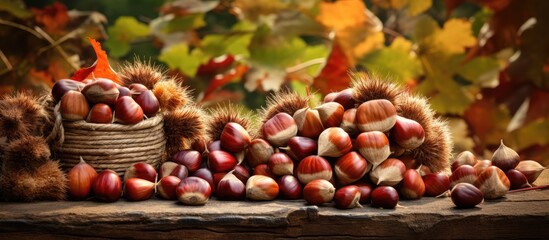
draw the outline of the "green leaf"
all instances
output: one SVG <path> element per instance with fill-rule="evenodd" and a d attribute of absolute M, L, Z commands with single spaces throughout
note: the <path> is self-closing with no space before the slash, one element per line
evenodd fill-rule
<path fill-rule="evenodd" d="M 417 20 L 414 27 L 414 36 L 417 41 L 420 42 L 424 40 L 435 32 L 439 30 L 440 28 L 437 23 L 434 19 L 428 16 L 419 16 Z"/>
<path fill-rule="evenodd" d="M 398 44 L 401 42 L 395 40 L 392 46 L 381 49 L 366 55 L 360 62 L 371 72 L 383 76 L 387 76 L 398 82 L 403 83 L 408 80 L 412 79 L 421 74 L 421 65 L 417 58 L 412 54 L 411 49 L 403 44 Z"/>
<path fill-rule="evenodd" d="M 305 62 L 310 61 L 316 59 L 325 59 L 329 56 L 330 50 L 327 46 L 323 45 L 314 45 L 312 46 L 308 46 L 305 50 L 303 54 L 300 58 L 301 62 Z M 323 65 L 324 64 L 315 64 L 308 67 L 306 73 L 309 75 L 314 77 L 318 75 L 322 69 Z"/>
<path fill-rule="evenodd" d="M 416 16 L 424 12 L 430 8 L 431 8 L 433 2 L 432 1 L 434 0 L 410 0 L 408 7 L 409 13 L 412 16 Z"/>
<path fill-rule="evenodd" d="M 512 138 L 518 149 L 522 149 L 534 145 L 544 145 L 549 144 L 549 138 L 546 137 L 549 136 L 549 120 L 545 119 L 539 119 L 534 121 L 512 132 L 511 133 Z"/>
<path fill-rule="evenodd" d="M 478 57 L 464 63 L 461 62 L 465 60 L 465 55 L 459 55 L 452 61 L 458 61 L 454 64 L 456 65 L 455 73 L 461 76 L 470 81 L 474 84 L 484 87 L 496 87 L 499 83 L 499 72 L 501 69 L 500 65 L 497 60 L 490 57 Z"/>
<path fill-rule="evenodd" d="M 281 36 L 277 36 L 270 34 L 270 30 L 267 26 L 263 25 L 257 31 L 250 44 L 249 48 L 251 60 L 258 64 L 262 65 L 280 67 L 286 67 L 295 64 L 296 60 L 303 55 L 306 44 L 301 38 L 297 37 L 285 38 Z"/>
<path fill-rule="evenodd" d="M 20 0 L 2 0 L 4 1 L 0 1 L 0 11 L 4 11 L 8 12 L 14 16 L 21 19 L 25 19 L 31 17 L 31 14 L 25 6 L 25 5 L 24 1 Z"/>
<path fill-rule="evenodd" d="M 482 27 L 485 23 L 489 22 L 493 15 L 493 13 L 490 9 L 485 7 L 486 8 L 483 8 L 479 11 L 475 13 L 475 14 L 472 18 L 472 29 L 474 36 L 478 36 Z"/>
<path fill-rule="evenodd" d="M 201 44 L 203 52 L 208 55 L 212 57 L 216 57 L 225 54 L 240 55 L 244 57 L 249 57 L 248 45 L 250 44 L 253 34 L 244 34 L 222 35 L 214 35 L 216 34 L 207 35 L 202 39 Z"/>
<path fill-rule="evenodd" d="M 123 56 L 128 53 L 131 47 L 130 43 L 138 39 L 146 37 L 149 33 L 149 29 L 147 25 L 139 22 L 133 17 L 126 16 L 122 16 L 116 20 L 114 25 L 108 28 L 109 39 L 104 43 L 109 50 L 110 56 L 117 57 Z"/>
<path fill-rule="evenodd" d="M 209 58 L 199 49 L 193 49 L 189 54 L 189 46 L 185 43 L 180 43 L 171 46 L 163 51 L 159 57 L 159 60 L 165 63 L 172 69 L 177 69 L 183 73 L 191 77 L 195 76 L 197 70 L 201 63 L 205 63 Z"/>

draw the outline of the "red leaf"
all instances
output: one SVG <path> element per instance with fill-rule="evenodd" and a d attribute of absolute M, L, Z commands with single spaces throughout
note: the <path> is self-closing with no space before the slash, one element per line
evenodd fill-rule
<path fill-rule="evenodd" d="M 99 42 L 92 38 L 88 38 L 96 54 L 97 59 L 95 63 L 91 66 L 87 68 L 81 68 L 75 72 L 71 79 L 79 81 L 82 81 L 89 78 L 100 78 L 98 77 L 110 79 L 116 83 L 121 84 L 117 74 L 114 71 L 109 64 L 108 59 L 106 52 L 102 50 Z"/>
<path fill-rule="evenodd" d="M 549 104 L 549 91 L 545 90 L 539 90 L 535 89 L 530 95 L 530 99 L 529 106 L 527 113 L 527 121 L 529 121 L 541 118 L 548 118 L 549 116 Z"/>
<path fill-rule="evenodd" d="M 36 22 L 43 26 L 46 32 L 53 34 L 61 34 L 65 31 L 65 27 L 66 27 L 70 19 L 68 15 L 66 6 L 59 2 L 55 2 L 51 5 L 47 6 L 42 9 L 34 8 L 30 8 L 35 17 Z"/>
<path fill-rule="evenodd" d="M 243 64 L 241 64 L 230 70 L 223 74 L 219 74 L 213 77 L 211 80 L 210 84 L 206 90 L 204 94 L 204 99 L 208 99 L 212 93 L 213 93 L 218 89 L 232 81 L 241 78 L 249 69 L 249 67 Z"/>
<path fill-rule="evenodd" d="M 334 91 L 339 91 L 349 87 L 350 79 L 348 72 L 351 67 L 348 59 L 341 48 L 337 42 L 334 42 L 331 52 L 329 56 L 326 64 L 320 73 L 315 79 L 313 85 L 316 88 L 323 94 L 327 94 Z"/>

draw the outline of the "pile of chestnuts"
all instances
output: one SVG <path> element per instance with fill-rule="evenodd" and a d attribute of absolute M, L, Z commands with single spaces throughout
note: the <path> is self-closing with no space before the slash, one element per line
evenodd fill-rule
<path fill-rule="evenodd" d="M 491 160 L 478 160 L 474 154 L 468 151 L 464 151 L 457 155 L 452 164 L 452 174 L 450 177 L 450 184 L 451 190 L 450 195 L 453 202 L 458 208 L 468 208 L 473 207 L 479 204 L 485 199 L 491 200 L 504 197 L 508 191 L 522 188 L 531 187 L 531 183 L 533 183 L 545 168 L 537 162 L 532 160 L 525 160 L 521 161 L 519 156 L 516 151 L 504 145 L 502 140 L 499 147 L 494 153 Z"/>
<path fill-rule="evenodd" d="M 146 117 L 152 117 L 159 111 L 160 105 L 158 100 L 151 90 L 141 84 L 135 83 L 125 87 L 118 84 L 109 79 L 103 78 L 98 78 L 94 79 L 87 79 L 81 82 L 68 79 L 63 79 L 56 82 L 52 89 L 52 94 L 56 102 L 60 103 L 60 112 L 64 121 L 75 121 L 84 120 L 90 123 L 108 124 L 115 122 L 123 124 L 135 124 L 141 121 Z"/>

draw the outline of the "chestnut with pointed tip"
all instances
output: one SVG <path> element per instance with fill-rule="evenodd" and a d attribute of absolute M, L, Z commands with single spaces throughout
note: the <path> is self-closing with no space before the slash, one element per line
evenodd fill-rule
<path fill-rule="evenodd" d="M 277 182 L 279 186 L 279 191 L 282 198 L 290 200 L 294 199 L 298 199 L 302 197 L 302 186 L 297 178 L 292 175 L 285 175 L 281 177 L 280 177 Z"/>
<path fill-rule="evenodd" d="M 339 93 L 340 92 L 329 92 L 331 93 L 326 94 L 323 100 L 323 103 L 332 102 Z"/>
<path fill-rule="evenodd" d="M 362 207 L 359 202 L 360 201 L 361 193 L 358 187 L 354 185 L 349 185 L 341 188 L 336 191 L 334 195 L 334 199 L 336 207 L 342 209 L 350 209 L 358 207 Z"/>
<path fill-rule="evenodd" d="M 81 157 L 81 161 L 72 168 L 67 174 L 67 178 L 68 182 L 67 184 L 69 196 L 74 200 L 81 200 L 85 199 L 91 195 L 92 185 L 97 177 L 97 173 L 93 167 L 85 162 Z"/>
<path fill-rule="evenodd" d="M 305 201 L 309 204 L 314 205 L 319 205 L 330 202 L 333 200 L 335 193 L 335 188 L 332 183 L 326 180 L 322 179 L 316 179 L 306 184 L 303 190 L 303 197 Z"/>
<path fill-rule="evenodd" d="M 276 181 L 268 176 L 259 175 L 255 175 L 250 177 L 246 183 L 246 196 L 248 199 L 260 201 L 269 200 L 273 200 L 278 195 L 279 191 L 279 187 Z"/>
<path fill-rule="evenodd" d="M 510 181 L 502 170 L 495 166 L 490 166 L 483 170 L 480 174 L 477 180 L 474 185 L 484 194 L 484 198 L 489 199 L 495 199 L 503 197 L 507 192 L 510 188 Z"/>
<path fill-rule="evenodd" d="M 176 195 L 178 200 L 182 203 L 186 205 L 202 205 L 206 204 L 210 197 L 211 193 L 211 187 L 209 183 L 205 180 L 201 178 L 197 177 L 191 177 L 186 178 L 181 181 L 179 185 L 176 189 Z"/>
<path fill-rule="evenodd" d="M 155 183 L 147 180 L 138 178 L 130 178 L 125 181 L 124 188 L 124 196 L 127 200 L 132 201 L 143 201 L 151 198 L 154 193 L 155 189 Z"/>
<path fill-rule="evenodd" d="M 175 200 L 177 196 L 176 195 L 176 189 L 179 185 L 181 181 L 181 179 L 175 176 L 165 176 L 159 180 L 156 186 L 157 191 L 160 196 L 164 199 L 171 200 Z"/>
<path fill-rule="evenodd" d="M 319 179 L 330 180 L 332 177 L 332 168 L 330 164 L 327 160 L 320 156 L 308 156 L 300 161 L 298 165 L 296 173 L 298 178 L 302 184 L 306 184 L 314 180 Z"/>
<path fill-rule="evenodd" d="M 356 143 L 358 150 L 363 157 L 372 164 L 374 168 L 380 164 L 388 158 L 391 153 L 390 150 L 389 140 L 386 135 L 382 132 L 378 131 L 372 131 L 370 132 L 366 132 L 359 134 L 356 140 Z"/>
<path fill-rule="evenodd" d="M 325 128 L 338 127 L 342 124 L 343 116 L 345 111 L 344 107 L 340 104 L 336 102 L 326 102 L 328 103 L 324 103 L 314 109 L 318 111 L 318 112 L 322 126 Z"/>
<path fill-rule="evenodd" d="M 352 183 L 360 179 L 370 170 L 371 166 L 360 154 L 354 151 L 352 151 L 340 157 L 339 157 L 334 166 L 335 175 L 337 176 L 337 180 L 340 184 L 344 185 Z"/>
<path fill-rule="evenodd" d="M 371 181 L 377 185 L 390 186 L 394 186 L 398 184 L 403 179 L 406 168 L 404 164 L 399 160 L 395 158 L 389 158 L 373 169 L 370 173 L 370 177 Z"/>
<path fill-rule="evenodd" d="M 298 131 L 297 134 L 300 136 L 312 138 L 317 138 L 324 129 L 319 114 L 317 110 L 313 110 L 309 108 L 303 108 L 298 110 L 294 113 L 293 117 L 296 123 Z"/>
<path fill-rule="evenodd" d="M 412 150 L 422 145 L 425 139 L 425 133 L 423 127 L 417 121 L 399 116 L 396 116 L 396 121 L 394 125 L 391 130 L 391 138 L 400 146 L 406 149 Z"/>
<path fill-rule="evenodd" d="M 286 113 L 282 112 L 277 114 L 270 119 L 265 122 L 262 126 L 262 133 L 264 138 L 271 144 L 276 147 L 285 146 L 291 137 L 296 136 L 298 129 L 295 121 L 292 116 Z"/>
<path fill-rule="evenodd" d="M 515 168 L 519 163 L 520 162 L 520 158 L 517 152 L 510 148 L 504 145 L 503 140 L 501 140 L 499 148 L 495 151 L 492 157 L 492 165 L 497 167 L 504 171 Z"/>
<path fill-rule="evenodd" d="M 371 206 L 375 208 L 392 209 L 394 209 L 398 203 L 399 200 L 399 196 L 397 191 L 393 187 L 389 186 L 379 186 L 372 191 L 371 196 Z"/>
<path fill-rule="evenodd" d="M 242 151 L 246 149 L 251 141 L 251 138 L 249 134 L 246 129 L 239 124 L 234 122 L 228 122 L 224 127 L 221 134 L 220 139 L 221 147 L 226 150 L 234 153 Z"/>
<path fill-rule="evenodd" d="M 273 148 L 268 142 L 263 139 L 259 138 L 252 140 L 248 146 L 248 150 L 246 156 L 246 161 L 250 167 L 254 168 L 255 167 L 260 164 L 266 164 L 271 155 L 275 152 Z"/>
<path fill-rule="evenodd" d="M 339 157 L 349 152 L 352 148 L 352 143 L 349 134 L 342 129 L 338 127 L 331 127 L 324 130 L 320 135 L 318 139 L 318 156 L 335 157 Z"/>
<path fill-rule="evenodd" d="M 389 101 L 385 99 L 375 99 L 363 103 L 357 108 L 356 119 L 357 126 L 360 130 L 364 132 L 371 131 L 377 131 L 384 132 L 389 130 L 395 125 L 396 121 L 396 109 L 394 105 Z"/>

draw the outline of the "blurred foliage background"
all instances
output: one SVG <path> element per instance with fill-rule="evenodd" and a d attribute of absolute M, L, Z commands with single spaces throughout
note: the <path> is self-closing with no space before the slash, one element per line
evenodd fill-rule
<path fill-rule="evenodd" d="M 91 65 L 96 58 L 86 36 L 101 40 L 114 68 L 124 61 L 134 61 L 136 57 L 165 67 L 167 74 L 178 76 L 193 89 L 197 101 L 205 108 L 227 101 L 238 102 L 252 110 L 261 108 L 265 103 L 265 96 L 286 86 L 302 94 L 310 87 L 317 102 L 327 93 L 341 90 L 349 86 L 348 70 L 362 70 L 404 85 L 410 91 L 428 96 L 435 110 L 448 119 L 456 142 L 455 151 L 472 150 L 488 159 L 501 140 L 518 151 L 523 159 L 533 159 L 549 166 L 549 27 L 549 0 L 342 0 L 336 1 L 300 0 L 128 0 L 112 1 L 106 0 L 60 1 L 38 0 L 1 0 L 0 8 L 0 93 L 5 94 L 24 89 L 47 90 L 57 80 L 70 77 L 77 68 Z"/>

